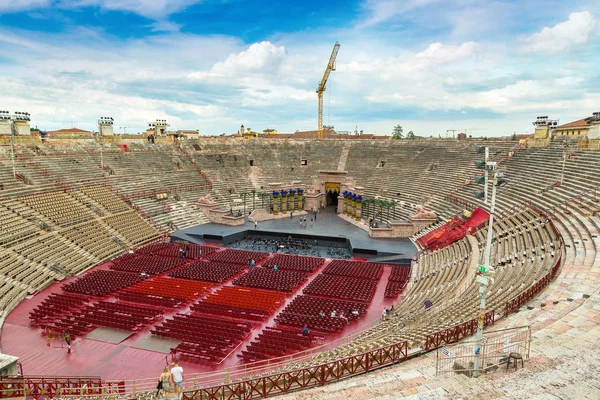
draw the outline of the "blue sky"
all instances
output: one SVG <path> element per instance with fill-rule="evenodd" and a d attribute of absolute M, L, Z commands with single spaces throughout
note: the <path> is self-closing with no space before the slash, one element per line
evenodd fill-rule
<path fill-rule="evenodd" d="M 144 131 L 147 122 L 158 118 L 170 121 L 172 129 L 198 129 L 204 134 L 234 133 L 241 124 L 259 131 L 271 127 L 283 132 L 316 129 L 317 98 L 315 90 L 335 41 L 341 42 L 336 71 L 332 72 L 325 96 L 324 121 L 342 131 L 363 130 L 370 133 L 389 134 L 396 123 L 420 135 L 445 135 L 447 129 L 465 130 L 479 137 L 531 132 L 531 123 L 540 113 L 566 122 L 588 116 L 600 109 L 600 3 L 593 1 L 537 1 L 435 0 L 297 1 L 263 2 L 239 0 L 5 0 L 0 3 L 0 69 L 1 108 L 32 113 L 32 123 L 45 130 L 75 126 L 93 130 L 98 116 L 114 116 L 116 131 Z"/>

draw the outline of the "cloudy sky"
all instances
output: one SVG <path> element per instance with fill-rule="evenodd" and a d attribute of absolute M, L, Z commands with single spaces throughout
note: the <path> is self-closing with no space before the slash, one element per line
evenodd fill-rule
<path fill-rule="evenodd" d="M 0 109 L 31 112 L 33 125 L 45 130 L 75 126 L 91 130 L 100 116 L 114 116 L 116 131 L 143 131 L 148 121 L 167 118 L 173 129 L 198 129 L 204 134 L 234 133 L 241 124 L 258 131 L 271 127 L 282 132 L 317 129 L 317 99 L 315 91 L 335 42 L 341 42 L 336 71 L 331 74 L 324 98 L 324 122 L 341 131 L 363 130 L 370 133 L 389 134 L 396 123 L 420 135 L 445 135 L 447 129 L 466 130 L 475 136 L 494 136 L 530 132 L 536 115 L 547 115 L 566 123 L 600 110 L 600 1 L 380 0 L 352 1 L 140 0 L 0 0 Z"/>

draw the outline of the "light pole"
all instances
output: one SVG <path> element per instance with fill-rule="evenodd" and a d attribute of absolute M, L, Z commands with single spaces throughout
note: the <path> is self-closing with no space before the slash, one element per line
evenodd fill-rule
<path fill-rule="evenodd" d="M 492 196 L 489 217 L 488 229 L 484 256 L 483 265 L 479 265 L 476 277 L 476 282 L 480 284 L 479 292 L 480 296 L 480 303 L 478 319 L 478 324 L 476 336 L 476 346 L 474 362 L 474 376 L 478 378 L 480 369 L 481 355 L 481 348 L 483 341 L 483 332 L 485 321 L 487 288 L 490 279 L 489 276 L 495 273 L 494 269 L 491 265 L 490 256 L 491 258 L 491 247 L 493 235 L 493 226 L 496 198 L 496 188 L 502 185 L 506 182 L 502 173 L 497 172 L 497 166 L 496 162 L 488 162 L 486 165 L 486 170 L 493 173 Z"/>
<path fill-rule="evenodd" d="M 104 170 L 103 155 L 103 133 L 104 129 L 109 129 L 110 126 L 110 132 L 112 132 L 112 127 L 114 123 L 114 119 L 111 117 L 102 117 L 97 121 L 98 123 L 98 136 L 100 147 L 101 168 L 103 172 Z"/>
<path fill-rule="evenodd" d="M 30 114 L 27 112 L 21 112 L 17 111 L 12 114 L 9 113 L 9 111 L 0 111 L 0 120 L 7 121 L 10 129 L 11 160 L 12 164 L 13 178 L 17 179 L 16 167 L 15 162 L 14 139 L 17 134 L 15 122 L 20 121 L 27 123 L 30 121 Z"/>
<path fill-rule="evenodd" d="M 13 121 L 9 119 L 8 122 L 10 126 L 11 131 L 10 135 L 11 153 L 11 157 L 13 173 L 13 178 L 17 179 L 14 150 L 14 138 L 16 133 L 16 129 L 14 125 L 14 121 Z"/>
<path fill-rule="evenodd" d="M 562 187 L 564 180 L 565 169 L 566 163 L 567 153 L 569 149 L 570 145 L 570 143 L 567 138 L 564 143 L 563 148 L 563 160 L 561 174 L 560 186 Z"/>

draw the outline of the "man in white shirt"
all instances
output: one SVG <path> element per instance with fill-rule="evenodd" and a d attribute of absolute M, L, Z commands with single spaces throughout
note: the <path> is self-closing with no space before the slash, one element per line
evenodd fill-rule
<path fill-rule="evenodd" d="M 174 365 L 171 371 L 171 372 L 175 386 L 176 391 L 178 394 L 182 391 L 184 375 L 183 374 L 183 369 L 180 365 L 179 367 L 179 361 L 174 359 L 173 364 Z"/>

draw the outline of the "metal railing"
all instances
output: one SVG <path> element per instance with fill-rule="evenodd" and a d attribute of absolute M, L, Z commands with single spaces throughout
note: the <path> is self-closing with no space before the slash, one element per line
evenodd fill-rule
<path fill-rule="evenodd" d="M 531 336 L 531 330 L 530 326 L 521 326 L 519 327 L 502 329 L 483 333 L 485 334 L 482 347 L 481 345 L 480 365 L 483 372 L 490 372 L 496 370 L 500 365 L 507 364 L 509 353 L 517 353 L 521 355 L 524 360 L 529 359 L 530 354 Z M 476 343 L 473 340 L 450 347 L 441 347 L 437 349 L 436 358 L 436 376 L 452 373 L 463 374 L 471 377 L 474 372 L 474 360 L 475 356 L 474 349 Z"/>

